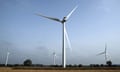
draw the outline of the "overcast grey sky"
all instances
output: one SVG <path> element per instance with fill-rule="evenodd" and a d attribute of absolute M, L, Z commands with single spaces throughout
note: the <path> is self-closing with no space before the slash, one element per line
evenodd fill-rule
<path fill-rule="evenodd" d="M 78 5 L 78 7 L 66 24 L 67 29 L 71 43 L 72 47 L 72 50 L 68 48 L 67 49 L 67 64 L 89 64 L 96 63 L 100 64 L 105 63 L 104 56 L 105 55 L 97 56 L 95 55 L 103 51 L 104 51 L 105 45 L 106 42 L 107 44 L 107 54 L 109 55 L 109 59 L 113 60 L 113 64 L 120 64 L 120 56 L 119 58 L 120 52 L 120 19 L 120 0 L 0 0 L 0 63 L 5 63 L 5 62 L 7 51 L 11 52 L 10 53 L 9 59 L 8 63 L 13 64 L 19 63 L 21 64 L 26 59 L 30 59 L 34 62 L 32 63 L 47 64 L 53 64 L 53 54 L 52 56 L 53 51 L 55 51 L 57 55 L 56 62 L 57 64 L 61 64 L 61 60 L 62 42 L 62 26 L 60 23 L 49 20 L 35 15 L 35 13 L 40 13 L 44 15 L 45 15 L 62 19 L 65 16 L 77 5 Z"/>

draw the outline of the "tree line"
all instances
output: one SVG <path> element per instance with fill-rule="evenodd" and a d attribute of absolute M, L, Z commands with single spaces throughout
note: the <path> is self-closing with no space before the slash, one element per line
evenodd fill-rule
<path fill-rule="evenodd" d="M 22 63 L 24 64 L 8 64 L 7 66 L 11 67 L 20 66 L 26 66 L 39 67 L 62 67 L 62 65 L 50 65 L 36 64 L 32 64 L 32 60 L 28 59 L 27 59 Z M 107 61 L 106 64 L 92 64 L 88 65 L 76 64 L 73 65 L 71 64 L 65 66 L 69 67 L 120 67 L 120 65 L 112 65 L 112 62 L 111 61 Z M 0 64 L 1 67 L 6 65 L 4 64 Z"/>

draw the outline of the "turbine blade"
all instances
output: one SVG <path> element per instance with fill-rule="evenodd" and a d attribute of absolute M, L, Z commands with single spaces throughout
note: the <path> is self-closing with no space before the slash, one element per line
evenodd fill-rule
<path fill-rule="evenodd" d="M 109 55 L 107 55 L 107 60 L 111 60 L 111 56 Z"/>
<path fill-rule="evenodd" d="M 97 54 L 97 56 L 100 55 L 105 54 L 105 52 L 100 52 L 102 53 Z"/>
<path fill-rule="evenodd" d="M 107 62 L 107 53 L 106 55 L 107 49 L 107 44 L 105 42 L 105 59 Z"/>
<path fill-rule="evenodd" d="M 70 13 L 66 16 L 66 20 L 70 19 L 69 18 L 76 9 L 78 6 L 75 6 Z"/>
<path fill-rule="evenodd" d="M 107 55 L 105 53 L 105 61 L 107 61 Z"/>
<path fill-rule="evenodd" d="M 68 32 L 67 34 L 66 28 L 65 26 L 65 34 L 68 44 L 69 48 L 72 49 L 70 40 L 69 39 Z"/>
<path fill-rule="evenodd" d="M 57 18 L 48 17 L 40 14 L 35 14 L 37 15 L 48 19 L 53 20 L 59 22 L 61 22 L 61 20 Z"/>
<path fill-rule="evenodd" d="M 105 44 L 105 54 L 107 51 L 107 44 Z"/>

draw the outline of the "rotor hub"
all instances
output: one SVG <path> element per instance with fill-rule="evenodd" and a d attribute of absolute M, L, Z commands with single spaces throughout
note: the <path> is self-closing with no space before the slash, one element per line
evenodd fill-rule
<path fill-rule="evenodd" d="M 62 21 L 62 23 L 66 22 L 67 21 L 65 16 Z"/>

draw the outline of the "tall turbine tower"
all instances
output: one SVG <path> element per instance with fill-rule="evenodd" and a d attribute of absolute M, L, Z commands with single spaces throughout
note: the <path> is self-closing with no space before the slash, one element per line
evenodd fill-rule
<path fill-rule="evenodd" d="M 8 62 L 9 54 L 11 53 L 7 52 L 7 54 L 5 66 L 7 66 Z"/>
<path fill-rule="evenodd" d="M 78 6 L 75 6 L 72 10 L 67 16 L 63 17 L 63 19 L 61 20 L 57 18 L 50 17 L 39 14 L 36 14 L 39 16 L 52 20 L 59 22 L 62 24 L 62 33 L 63 31 L 62 38 L 63 38 L 62 41 L 62 64 L 65 69 L 66 67 L 66 50 L 65 46 L 66 47 L 65 41 L 65 37 L 66 37 L 68 41 L 68 37 L 65 25 L 66 22 L 72 14 L 76 9 Z M 69 44 L 69 43 L 68 42 L 68 44 Z"/>

